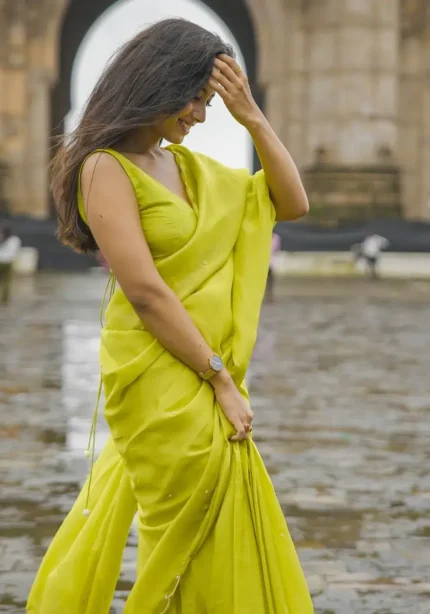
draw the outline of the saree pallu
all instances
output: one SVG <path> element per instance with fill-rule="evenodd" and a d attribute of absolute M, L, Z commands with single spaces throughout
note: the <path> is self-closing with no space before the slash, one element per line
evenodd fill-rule
<path fill-rule="evenodd" d="M 212 386 L 163 348 L 144 327 L 119 287 L 108 304 L 100 354 L 105 400 L 104 414 L 112 434 L 93 469 L 88 519 L 83 516 L 88 482 L 47 550 L 26 605 L 30 614 L 108 614 L 120 570 L 122 554 L 136 511 L 139 535 L 136 580 L 125 605 L 125 614 L 311 614 L 313 609 L 306 583 L 273 487 L 252 439 L 238 444 L 228 441 L 234 431 L 217 403 Z M 159 273 L 180 299 L 213 351 L 221 355 L 243 397 L 249 402 L 244 380 L 254 345 L 270 256 L 274 213 L 263 171 L 250 176 L 248 171 L 232 169 L 180 146 L 171 146 L 191 203 L 186 203 L 114 150 L 105 150 L 118 160 L 133 185 L 144 231 Z"/>

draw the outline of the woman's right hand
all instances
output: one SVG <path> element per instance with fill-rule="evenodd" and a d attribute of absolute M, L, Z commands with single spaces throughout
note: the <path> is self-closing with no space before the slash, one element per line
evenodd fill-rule
<path fill-rule="evenodd" d="M 248 439 L 254 415 L 247 403 L 240 393 L 227 370 L 223 370 L 221 373 L 214 376 L 211 381 L 215 391 L 216 398 L 226 417 L 236 430 L 236 434 L 229 440 L 234 442 Z"/>

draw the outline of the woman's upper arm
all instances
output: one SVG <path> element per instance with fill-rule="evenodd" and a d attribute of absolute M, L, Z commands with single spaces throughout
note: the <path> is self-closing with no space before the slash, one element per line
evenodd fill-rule
<path fill-rule="evenodd" d="M 90 156 L 84 164 L 81 177 L 82 194 L 89 227 L 98 245 L 125 294 L 132 304 L 144 302 L 145 292 L 162 284 L 162 280 L 155 266 L 141 226 L 138 205 L 133 187 L 129 178 L 117 160 L 108 153 L 101 152 Z"/>

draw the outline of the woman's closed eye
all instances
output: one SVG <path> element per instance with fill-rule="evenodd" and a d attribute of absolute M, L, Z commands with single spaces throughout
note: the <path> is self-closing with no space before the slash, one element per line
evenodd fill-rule
<path fill-rule="evenodd" d="M 212 106 L 211 102 L 212 102 L 213 97 L 206 102 L 206 107 L 210 107 Z M 202 96 L 197 96 L 193 99 L 196 101 L 200 101 L 202 100 Z"/>

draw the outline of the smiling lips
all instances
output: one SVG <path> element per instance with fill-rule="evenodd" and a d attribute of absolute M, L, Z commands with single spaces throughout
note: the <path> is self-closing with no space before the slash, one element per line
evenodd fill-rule
<path fill-rule="evenodd" d="M 194 124 L 190 124 L 181 119 L 179 119 L 178 122 L 184 134 L 188 134 Z"/>

